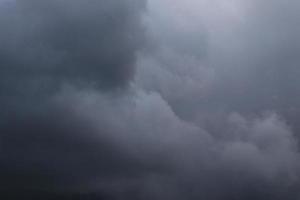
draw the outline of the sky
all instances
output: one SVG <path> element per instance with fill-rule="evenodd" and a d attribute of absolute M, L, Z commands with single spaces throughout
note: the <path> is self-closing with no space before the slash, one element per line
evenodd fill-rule
<path fill-rule="evenodd" d="M 257 0 L 111 0 L 0 0 L 0 189 L 0 196 L 7 200 L 22 199 L 43 199 L 64 200 L 68 199 L 131 200 L 300 200 L 300 154 L 299 150 L 300 128 L 299 121 L 300 115 L 300 32 L 298 22 L 300 18 L 300 2 L 279 0 L 262 1 Z"/>

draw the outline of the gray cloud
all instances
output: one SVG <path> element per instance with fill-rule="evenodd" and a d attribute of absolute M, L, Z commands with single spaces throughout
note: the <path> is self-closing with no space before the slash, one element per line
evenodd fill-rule
<path fill-rule="evenodd" d="M 103 92 L 127 87 L 134 73 L 136 51 L 144 45 L 143 27 L 139 20 L 144 8 L 144 2 L 132 0 L 107 2 L 101 1 L 44 1 L 26 0 L 24 1 L 9 1 L 1 3 L 0 20 L 1 29 L 0 38 L 0 105 L 1 115 L 0 129 L 1 167 L 1 191 L 10 191 L 37 190 L 51 190 L 63 187 L 67 190 L 78 186 L 82 182 L 88 182 L 95 176 L 126 176 L 132 172 L 132 164 L 136 167 L 141 166 L 141 170 L 147 170 L 143 164 L 128 156 L 126 152 L 119 152 L 118 147 L 101 140 L 95 141 L 89 136 L 96 133 L 92 124 L 68 110 L 54 100 L 61 87 L 66 84 L 72 85 L 80 88 L 96 88 Z"/>
<path fill-rule="evenodd" d="M 192 0 L 185 3 L 176 2 L 171 8 L 169 12 L 166 11 L 169 1 L 158 2 L 153 0 L 150 4 L 150 9 L 154 10 L 155 16 L 149 16 L 147 21 L 150 27 L 150 32 L 158 32 L 153 37 L 159 41 L 159 48 L 164 53 L 156 53 L 154 58 L 162 67 L 164 71 L 169 71 L 176 76 L 186 77 L 190 82 L 195 81 L 195 85 L 201 85 L 199 91 L 194 91 L 193 96 L 200 96 L 208 87 L 209 95 L 205 94 L 203 99 L 208 99 L 221 107 L 227 104 L 234 109 L 244 110 L 248 108 L 256 110 L 286 108 L 291 104 L 296 104 L 298 95 L 296 88 L 299 71 L 297 67 L 298 62 L 298 29 L 295 23 L 299 17 L 297 12 L 299 7 L 297 2 L 272 1 L 272 3 L 266 3 L 243 1 L 231 1 L 227 3 L 202 1 L 197 2 Z M 201 88 L 207 76 L 201 77 L 206 71 L 214 73 L 214 85 Z M 197 49 L 189 45 L 189 51 L 182 52 L 180 48 L 174 47 L 178 40 L 190 43 L 197 44 Z M 169 39 L 163 37 L 165 31 L 160 28 L 166 26 L 162 23 L 169 24 L 171 30 Z M 183 60 L 187 60 L 184 65 L 177 64 Z M 172 45 L 166 44 L 164 40 L 169 40 Z M 156 17 L 160 15 L 155 12 L 160 12 L 162 20 Z M 157 6 L 164 7 L 157 10 Z M 278 16 L 278 12 L 283 13 Z M 181 40 L 181 36 L 186 39 Z M 144 69 L 140 69 L 142 74 Z"/>
<path fill-rule="evenodd" d="M 142 27 L 139 22 L 139 17 L 143 4 L 142 2 L 130 1 L 112 1 L 108 3 L 100 1 L 89 1 L 85 2 L 79 1 L 41 1 L 27 0 L 8 3 L 6 6 L 2 6 L 1 19 L 3 29 L 1 35 L 1 81 L 9 87 L 9 81 L 17 74 L 16 80 L 12 80 L 16 86 L 22 87 L 25 84 L 45 83 L 54 87 L 62 82 L 70 82 L 78 84 L 87 84 L 102 87 L 121 86 L 127 83 L 132 75 L 134 68 L 135 51 L 140 47 L 143 41 L 142 34 Z"/>
<path fill-rule="evenodd" d="M 298 131 L 299 105 L 297 88 L 299 31 L 296 25 L 299 7 L 297 2 L 273 1 L 269 3 L 244 0 L 217 1 L 205 0 L 197 1 L 151 0 L 147 3 L 133 0 L 117 1 L 52 1 L 25 0 L 3 3 L 0 8 L 0 24 L 3 29 L 0 33 L 0 104 L 1 114 L 0 131 L 1 195 L 8 199 L 74 199 L 78 198 L 87 199 L 136 199 L 167 200 L 196 199 L 219 200 L 281 199 L 298 200 L 300 158 L 298 147 Z"/>
<path fill-rule="evenodd" d="M 225 145 L 225 149 L 219 150 L 221 162 L 212 166 L 226 166 L 232 170 L 221 167 L 215 171 L 216 177 L 211 174 L 204 177 L 195 178 L 198 182 L 195 187 L 195 195 L 207 194 L 206 199 L 280 199 L 284 198 L 293 199 L 300 198 L 295 192 L 299 182 L 295 181 L 288 187 L 281 186 L 280 169 L 273 174 L 276 178 L 271 180 L 265 179 L 265 172 L 273 171 L 270 166 L 282 168 L 280 163 L 289 163 L 284 158 L 292 158 L 289 166 L 295 169 L 294 173 L 299 170 L 299 156 L 297 148 L 299 127 L 297 122 L 299 118 L 298 92 L 297 90 L 299 69 L 297 56 L 298 50 L 299 31 L 295 23 L 299 17 L 299 6 L 297 2 L 288 2 L 276 1 L 265 3 L 254 1 L 242 1 L 234 0 L 225 3 L 221 1 L 188 1 L 184 2 L 158 1 L 152 0 L 147 7 L 150 11 L 145 20 L 149 34 L 156 43 L 155 47 L 140 54 L 136 80 L 146 91 L 157 91 L 168 102 L 174 113 L 182 119 L 194 123 L 216 139 L 218 144 Z M 290 156 L 275 153 L 280 144 L 275 141 L 278 135 L 283 137 L 276 141 L 290 141 L 289 150 L 283 152 L 295 152 Z M 266 143 L 274 145 L 273 154 L 267 159 L 265 150 L 258 150 L 262 147 L 268 148 Z M 263 144 L 258 144 L 256 140 L 241 138 L 260 134 Z M 234 182 L 238 184 L 231 184 L 232 178 L 238 174 L 241 166 L 243 173 Z M 275 121 L 274 114 L 267 117 L 260 117 L 270 112 L 277 113 L 281 117 Z M 186 176 L 190 179 L 203 171 L 199 169 Z M 212 190 L 212 186 L 216 190 L 214 198 L 205 192 Z M 216 185 L 206 186 L 215 179 L 221 179 Z M 292 173 L 292 179 L 299 180 L 299 174 Z M 263 164 L 261 160 L 269 160 L 272 164 Z M 230 121 L 234 118 L 234 126 Z M 241 113 L 236 116 L 231 113 Z M 257 163 L 255 167 L 250 163 Z M 278 187 L 284 189 L 279 192 Z M 172 31 L 167 32 L 165 27 Z M 271 137 L 264 138 L 265 134 Z"/>

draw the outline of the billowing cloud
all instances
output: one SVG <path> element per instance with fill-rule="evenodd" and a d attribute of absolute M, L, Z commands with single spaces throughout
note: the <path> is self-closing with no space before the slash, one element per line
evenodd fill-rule
<path fill-rule="evenodd" d="M 290 118 L 298 113 L 298 93 L 297 89 L 299 70 L 298 50 L 299 30 L 295 24 L 298 18 L 299 3 L 295 2 L 272 1 L 272 3 L 262 3 L 257 1 L 233 0 L 225 3 L 221 1 L 189 1 L 172 3 L 168 0 L 162 1 L 151 0 L 148 5 L 153 15 L 149 14 L 146 18 L 150 34 L 158 44 L 154 52 L 145 54 L 146 59 L 141 59 L 142 65 L 139 69 L 139 81 L 148 88 L 159 83 L 159 89 L 169 91 L 168 88 L 178 88 L 175 83 L 168 87 L 170 77 L 180 77 L 179 80 L 185 80 L 181 84 L 184 92 L 196 88 L 190 94 L 194 98 L 181 97 L 182 101 L 189 101 L 192 111 L 197 107 L 201 107 L 199 113 L 208 107 L 212 109 L 246 112 L 260 112 L 264 110 L 275 110 Z M 157 75 L 152 80 L 147 76 L 152 67 L 170 74 L 166 77 Z M 194 87 L 188 86 L 189 89 L 184 89 L 185 85 L 193 83 Z M 189 114 L 198 112 L 188 111 Z M 169 92 L 162 92 L 166 96 Z M 167 31 L 166 26 L 171 31 Z"/>
<path fill-rule="evenodd" d="M 0 155 L 1 195 L 7 199 L 126 199 L 159 200 L 203 199 L 212 200 L 273 200 L 280 199 L 297 200 L 300 196 L 298 189 L 300 184 L 299 126 L 297 122 L 300 115 L 297 90 L 299 69 L 298 50 L 299 31 L 297 25 L 300 8 L 298 2 L 233 0 L 228 1 L 214 0 L 189 0 L 185 1 L 157 0 L 140 1 L 136 0 L 86 1 L 9 0 L 0 4 L 0 45 L 0 119 Z"/>
<path fill-rule="evenodd" d="M 65 189 L 76 186 L 81 182 L 87 181 L 97 173 L 106 174 L 106 169 L 115 173 L 122 162 L 121 168 L 125 167 L 125 162 L 132 163 L 126 156 L 118 155 L 120 151 L 103 142 L 93 142 L 89 135 L 95 132 L 94 128 L 85 123 L 81 116 L 77 116 L 54 101 L 55 97 L 60 91 L 63 85 L 70 85 L 80 88 L 96 88 L 100 91 L 106 92 L 128 87 L 134 73 L 136 52 L 144 44 L 143 27 L 140 16 L 145 7 L 144 2 L 132 0 L 107 2 L 101 1 L 53 1 L 18 0 L 1 2 L 0 21 L 1 28 L 0 39 L 0 115 L 1 167 L 1 185 L 3 190 L 34 189 L 50 190 L 55 186 L 66 185 Z M 115 160 L 113 154 L 119 157 Z"/>

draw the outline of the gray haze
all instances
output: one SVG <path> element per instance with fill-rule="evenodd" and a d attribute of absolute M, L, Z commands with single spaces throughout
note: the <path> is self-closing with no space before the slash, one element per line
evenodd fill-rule
<path fill-rule="evenodd" d="M 0 156 L 1 196 L 11 200 L 17 192 L 19 198 L 35 195 L 91 193 L 97 195 L 96 199 L 153 200 L 283 200 L 299 200 L 300 174 L 299 134 L 300 104 L 299 80 L 300 70 L 300 30 L 297 23 L 300 18 L 300 4 L 295 1 L 272 0 L 267 2 L 256 0 L 185 0 L 112 0 L 108 1 L 98 0 L 8 0 L 0 2 Z"/>

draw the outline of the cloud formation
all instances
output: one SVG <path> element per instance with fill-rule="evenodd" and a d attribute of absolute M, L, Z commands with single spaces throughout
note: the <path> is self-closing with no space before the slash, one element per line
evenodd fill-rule
<path fill-rule="evenodd" d="M 3 29 L 0 33 L 0 108 L 0 155 L 1 195 L 7 199 L 29 198 L 34 199 L 106 199 L 179 200 L 183 199 L 232 200 L 283 200 L 298 200 L 300 181 L 299 126 L 297 122 L 300 116 L 297 90 L 299 70 L 298 50 L 299 32 L 296 24 L 299 17 L 299 3 L 278 1 L 266 2 L 244 0 L 216 1 L 206 0 L 189 0 L 185 1 L 157 0 L 140 1 L 136 0 L 88 1 L 9 0 L 0 4 L 0 24 Z"/>
<path fill-rule="evenodd" d="M 120 162 L 123 168 L 127 168 L 125 163 L 131 163 L 130 159 L 116 148 L 112 147 L 101 140 L 94 142 L 89 135 L 95 133 L 94 128 L 80 116 L 76 116 L 71 110 L 66 110 L 64 106 L 54 102 L 63 85 L 71 85 L 82 89 L 95 88 L 100 91 L 107 92 L 127 87 L 134 73 L 136 51 L 143 46 L 143 27 L 140 21 L 140 16 L 144 8 L 144 2 L 132 0 L 124 1 L 74 1 L 18 0 L 1 2 L 0 22 L 2 29 L 0 36 L 0 101 L 1 159 L 1 183 L 3 190 L 34 189 L 50 190 L 54 185 L 67 185 L 65 189 L 76 186 L 82 181 L 87 181 L 98 173 L 105 174 L 109 171 L 116 172 Z M 116 164 L 113 153 L 118 157 Z"/>

